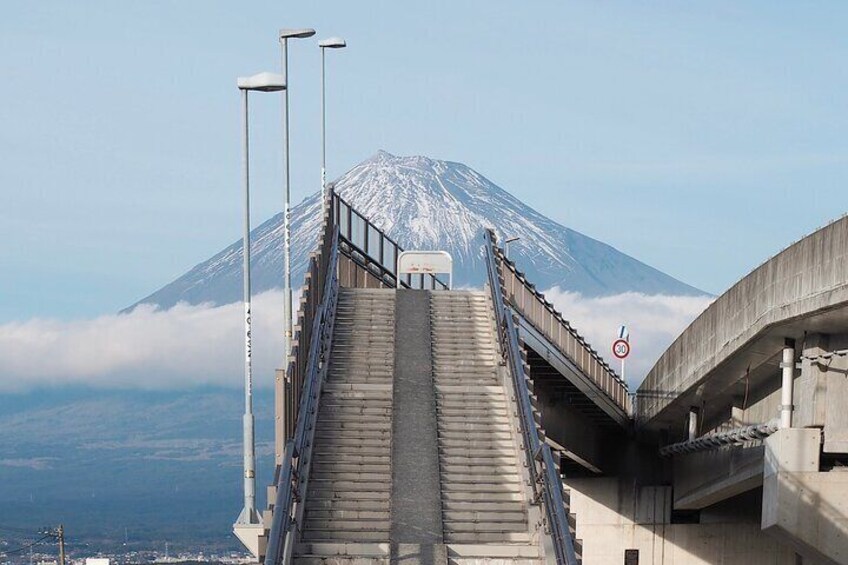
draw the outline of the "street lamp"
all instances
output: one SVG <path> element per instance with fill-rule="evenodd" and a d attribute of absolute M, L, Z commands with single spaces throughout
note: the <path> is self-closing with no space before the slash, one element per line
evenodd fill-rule
<path fill-rule="evenodd" d="M 322 41 L 318 44 L 321 49 L 321 115 L 322 137 L 322 154 L 321 181 L 322 203 L 326 197 L 326 110 L 325 87 L 326 82 L 325 75 L 325 53 L 326 49 L 339 49 L 347 47 L 344 39 L 336 37 L 332 37 Z"/>
<path fill-rule="evenodd" d="M 505 258 L 509 259 L 508 255 L 508 252 L 509 244 L 522 238 L 518 237 L 510 237 L 512 238 L 507 238 L 504 242 L 504 252 Z"/>
<path fill-rule="evenodd" d="M 248 95 L 249 91 L 266 92 L 286 91 L 286 85 L 283 76 L 265 72 L 248 77 L 238 77 L 237 85 L 242 94 L 243 108 L 243 153 L 242 157 L 243 177 L 244 218 L 243 249 L 243 270 L 245 361 L 244 369 L 245 389 L 245 412 L 243 418 L 244 464 L 244 506 L 234 526 L 234 532 L 249 550 L 258 558 L 259 548 L 258 540 L 264 529 L 255 505 L 255 451 L 252 391 L 251 299 L 250 268 L 250 211 L 249 188 L 249 126 Z"/>
<path fill-rule="evenodd" d="M 290 227 L 291 220 L 290 213 L 290 186 L 289 141 L 289 114 L 287 42 L 289 38 L 296 39 L 308 38 L 315 34 L 315 30 L 307 27 L 302 29 L 281 29 L 278 35 L 281 47 L 281 59 L 283 80 L 287 87 L 284 93 L 283 112 L 284 148 L 284 178 L 285 190 L 284 213 L 284 326 L 284 370 L 287 370 L 289 354 L 291 350 L 292 328 L 292 304 L 290 242 L 291 238 Z"/>

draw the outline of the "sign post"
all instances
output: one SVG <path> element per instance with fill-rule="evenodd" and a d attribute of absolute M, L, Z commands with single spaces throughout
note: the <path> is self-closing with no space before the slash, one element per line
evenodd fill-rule
<path fill-rule="evenodd" d="M 623 381 L 626 377 L 625 372 L 625 359 L 629 356 L 631 349 L 629 342 L 629 332 L 626 326 L 623 325 L 619 327 L 618 337 L 614 342 L 612 346 L 612 354 L 621 361 L 621 377 Z"/>

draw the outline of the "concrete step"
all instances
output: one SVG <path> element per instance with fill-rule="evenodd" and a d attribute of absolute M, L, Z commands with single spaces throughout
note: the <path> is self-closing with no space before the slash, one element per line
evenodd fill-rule
<path fill-rule="evenodd" d="M 452 437 L 440 437 L 439 440 L 440 444 L 445 448 L 467 448 L 471 445 L 473 440 L 464 439 L 460 439 Z M 512 439 L 504 439 L 502 440 L 491 440 L 486 442 L 486 448 L 496 448 L 502 450 L 509 450 L 515 448 Z M 478 448 L 483 446 L 479 443 L 473 445 Z"/>
<path fill-rule="evenodd" d="M 487 523 L 504 522 L 516 522 L 521 524 L 526 530 L 527 524 L 527 515 L 520 506 L 519 509 L 511 512 L 497 510 L 493 511 L 479 510 L 467 510 L 463 511 L 449 510 L 443 511 L 443 519 L 448 522 L 483 522 Z"/>
<path fill-rule="evenodd" d="M 493 411 L 481 413 L 459 413 L 447 414 L 443 411 L 439 410 L 438 415 L 440 423 L 445 429 L 474 429 L 478 426 L 486 428 L 494 428 L 506 430 L 512 430 L 512 423 L 505 413 L 501 414 Z M 364 418 L 368 415 L 362 415 Z M 377 417 L 375 414 L 371 417 Z"/>
<path fill-rule="evenodd" d="M 340 436 L 333 432 L 328 432 L 320 430 L 316 430 L 316 443 L 321 443 L 324 448 L 331 447 L 343 447 L 353 445 L 359 440 L 362 448 L 378 448 L 382 447 L 389 448 L 391 436 L 390 432 L 380 436 L 374 437 L 370 437 L 359 435 L 346 435 Z"/>
<path fill-rule="evenodd" d="M 337 407 L 341 409 L 352 408 L 371 408 L 384 409 L 391 406 L 391 396 L 387 394 L 377 394 L 365 391 L 331 391 L 321 395 L 321 407 Z"/>
<path fill-rule="evenodd" d="M 494 446 L 468 445 L 464 443 L 449 446 L 440 445 L 440 455 L 441 459 L 462 457 L 473 459 L 479 459 L 496 458 L 501 461 L 503 457 L 508 457 L 515 458 L 516 456 L 514 448 L 512 444 L 507 447 Z"/>
<path fill-rule="evenodd" d="M 525 532 L 455 532 L 445 531 L 445 543 L 502 543 L 506 542 L 511 543 L 529 543 L 531 539 L 529 533 Z"/>
<path fill-rule="evenodd" d="M 391 396 L 391 388 L 383 385 L 353 384 L 349 385 L 339 384 L 325 384 L 322 388 L 322 393 L 355 392 L 363 393 L 364 392 L 370 392 L 378 396 Z"/>
<path fill-rule="evenodd" d="M 327 438 L 343 440 L 348 439 L 359 439 L 371 441 L 389 441 L 391 437 L 391 430 L 390 426 L 383 430 L 377 429 L 347 429 L 331 428 L 327 425 L 323 425 L 319 423 L 316 429 L 315 434 L 316 438 Z"/>
<path fill-rule="evenodd" d="M 476 458 L 451 456 L 450 454 L 440 453 L 439 461 L 442 468 L 454 472 L 473 474 L 505 474 L 516 473 L 518 468 L 516 464 L 518 460 L 516 456 L 511 454 L 493 457 L 484 457 Z"/>
<path fill-rule="evenodd" d="M 320 504 L 320 501 L 325 500 L 336 501 L 340 500 L 349 501 L 366 501 L 375 500 L 388 502 L 390 498 L 390 489 L 380 491 L 372 490 L 328 490 L 324 483 L 314 486 L 310 483 L 307 493 L 307 511 L 314 504 Z"/>
<path fill-rule="evenodd" d="M 337 520 L 331 519 L 326 520 L 322 519 L 314 519 L 308 514 L 305 523 L 305 529 L 308 531 L 348 532 L 379 531 L 387 532 L 391 529 L 390 521 L 386 515 L 383 519 L 352 520 L 348 519 L 341 519 Z"/>
<path fill-rule="evenodd" d="M 481 396 L 499 398 L 505 398 L 504 390 L 502 386 L 490 386 L 471 384 L 466 385 L 448 385 L 436 387 L 437 392 L 444 394 L 448 394 L 470 396 Z"/>
<path fill-rule="evenodd" d="M 448 544 L 447 549 L 449 559 L 463 559 L 488 558 L 493 560 L 502 559 L 527 559 L 531 560 L 540 558 L 540 551 L 538 545 L 510 544 L 501 545 L 497 544 L 487 544 L 483 545 L 473 544 Z M 493 565 L 497 561 L 492 561 Z"/>
<path fill-rule="evenodd" d="M 520 483 L 514 482 L 482 483 L 484 482 L 460 482 L 442 481 L 442 488 L 443 492 L 446 496 L 449 494 L 456 494 L 460 496 L 463 494 L 474 494 L 491 493 L 495 494 L 512 493 L 522 493 L 523 487 Z"/>
<path fill-rule="evenodd" d="M 361 430 L 372 432 L 378 432 L 391 431 L 391 420 L 387 418 L 382 418 L 362 419 L 358 420 L 354 419 L 345 419 L 337 417 L 321 418 L 317 425 L 317 429 L 330 429 L 342 431 Z M 470 427 L 461 429 L 471 431 Z"/>
<path fill-rule="evenodd" d="M 345 447 L 330 446 L 325 444 L 315 443 L 316 447 L 320 449 L 322 453 L 314 455 L 312 461 L 314 465 L 320 466 L 333 465 L 337 464 L 354 466 L 359 465 L 390 465 L 391 449 L 378 449 L 373 447 L 361 448 L 358 452 L 353 443 Z"/>
<path fill-rule="evenodd" d="M 322 409 L 321 417 L 327 420 L 336 421 L 391 421 L 391 408 L 372 407 L 360 404 L 358 407 L 354 406 L 346 407 L 325 405 L 321 407 Z"/>
<path fill-rule="evenodd" d="M 315 445 L 326 451 L 317 451 L 313 457 L 316 459 L 331 453 L 333 457 L 345 457 L 345 460 L 354 460 L 354 457 L 358 456 L 370 458 L 390 456 L 390 446 L 381 445 L 379 446 L 369 446 L 356 444 L 356 442 L 349 441 L 345 442 L 333 442 L 327 441 L 317 442 L 317 440 Z"/>
<path fill-rule="evenodd" d="M 315 467 L 310 474 L 310 481 L 320 481 L 330 483 L 347 483 L 347 482 L 372 484 L 384 482 L 391 482 L 391 473 L 388 467 L 383 470 L 373 471 L 351 470 L 347 469 L 343 470 L 337 467 L 328 465 L 328 466 Z"/>
<path fill-rule="evenodd" d="M 451 472 L 449 468 L 442 472 L 442 479 L 443 483 L 455 485 L 455 488 L 460 489 L 463 483 L 483 486 L 484 485 L 513 485 L 521 482 L 519 475 L 515 469 L 510 474 L 502 473 L 494 473 L 488 474 L 480 472 L 470 474 Z"/>
<path fill-rule="evenodd" d="M 483 513 L 502 514 L 506 515 L 519 513 L 526 514 L 525 511 L 523 500 L 492 501 L 484 500 L 471 501 L 453 500 L 449 499 L 443 501 L 443 512 L 454 512 L 470 514 L 477 513 Z"/>
<path fill-rule="evenodd" d="M 338 521 L 351 521 L 355 522 L 370 521 L 390 521 L 390 513 L 388 509 L 380 511 L 380 510 L 359 509 L 355 510 L 344 510 L 338 509 L 328 510 L 312 508 L 307 517 L 307 524 L 311 520 L 318 522 Z"/>
<path fill-rule="evenodd" d="M 364 542 L 371 541 L 388 543 L 389 537 L 389 530 L 376 531 L 374 530 L 352 531 L 341 530 L 333 531 L 304 529 L 301 540 L 308 542 L 315 541 L 345 541 Z"/>
<path fill-rule="evenodd" d="M 359 557 L 386 558 L 390 557 L 390 547 L 388 543 L 362 543 L 340 542 L 323 543 L 319 542 L 313 542 L 311 543 L 298 543 L 294 549 L 294 555 L 338 556 L 354 558 Z"/>
<path fill-rule="evenodd" d="M 390 565 L 390 559 L 387 557 L 350 556 L 342 555 L 317 555 L 301 554 L 292 556 L 292 561 L 293 565 Z M 472 564 L 462 564 L 466 565 Z"/>
<path fill-rule="evenodd" d="M 444 490 L 442 498 L 443 504 L 446 502 L 503 502 L 516 501 L 523 502 L 524 500 L 522 493 L 515 491 L 502 491 L 496 492 L 488 491 Z"/>
<path fill-rule="evenodd" d="M 373 474 L 387 476 L 391 477 L 391 469 L 388 462 L 383 464 L 367 463 L 351 463 L 344 457 L 335 457 L 337 458 L 322 460 L 313 460 L 311 476 L 316 477 L 320 477 L 326 474 L 337 474 L 340 476 L 349 476 L 349 474 Z"/>
<path fill-rule="evenodd" d="M 360 511 L 389 512 L 390 506 L 390 502 L 388 498 L 382 499 L 377 498 L 370 498 L 333 499 L 329 498 L 309 500 L 307 503 L 307 511 L 314 511 L 318 512 L 329 511 Z"/>
<path fill-rule="evenodd" d="M 445 529 L 453 534 L 462 533 L 508 534 L 510 535 L 514 533 L 521 534 L 529 534 L 526 521 L 510 522 L 493 522 L 485 521 L 481 522 L 469 521 L 445 521 Z"/>

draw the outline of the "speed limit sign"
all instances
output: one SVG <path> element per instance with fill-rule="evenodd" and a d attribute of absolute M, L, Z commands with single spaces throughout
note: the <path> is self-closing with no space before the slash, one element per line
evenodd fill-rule
<path fill-rule="evenodd" d="M 622 339 L 618 339 L 613 343 L 612 350 L 613 354 L 616 358 L 624 360 L 629 354 L 630 352 L 630 346 L 627 340 Z"/>

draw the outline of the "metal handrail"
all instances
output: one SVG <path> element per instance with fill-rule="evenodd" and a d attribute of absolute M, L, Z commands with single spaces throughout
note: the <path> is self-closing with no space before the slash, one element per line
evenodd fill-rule
<path fill-rule="evenodd" d="M 377 259 L 364 251 L 352 241 L 340 233 L 340 253 L 362 267 L 371 275 L 382 282 L 388 284 L 390 288 L 395 288 L 397 284 L 397 275 Z M 413 276 L 420 281 L 419 289 L 428 289 L 424 280 L 430 280 L 429 290 L 449 290 L 448 286 L 436 276 L 427 273 L 412 274 L 408 273 L 400 278 L 400 284 L 402 288 L 415 288 L 412 283 Z M 404 251 L 401 247 L 397 246 L 397 250 Z"/>
<path fill-rule="evenodd" d="M 534 416 L 519 341 L 512 310 L 506 302 L 495 256 L 496 242 L 494 233 L 489 229 L 485 232 L 487 269 L 490 291 L 498 322 L 499 341 L 504 354 L 515 391 L 526 456 L 535 495 L 543 500 L 558 565 L 577 565 L 578 561 L 569 525 L 562 480 L 556 467 L 550 447 L 540 439 L 539 432 Z"/>
<path fill-rule="evenodd" d="M 337 274 L 339 246 L 339 232 L 335 226 L 322 301 L 314 317 L 304 389 L 301 394 L 297 420 L 294 436 L 287 441 L 283 460 L 276 485 L 276 499 L 265 558 L 264 565 L 286 565 L 290 563 L 295 539 L 297 523 L 295 505 L 304 495 L 303 488 L 308 480 L 308 463 L 306 453 L 312 444 L 311 437 L 314 432 L 321 386 L 327 367 L 325 361 L 330 345 L 335 316 L 339 287 Z"/>

